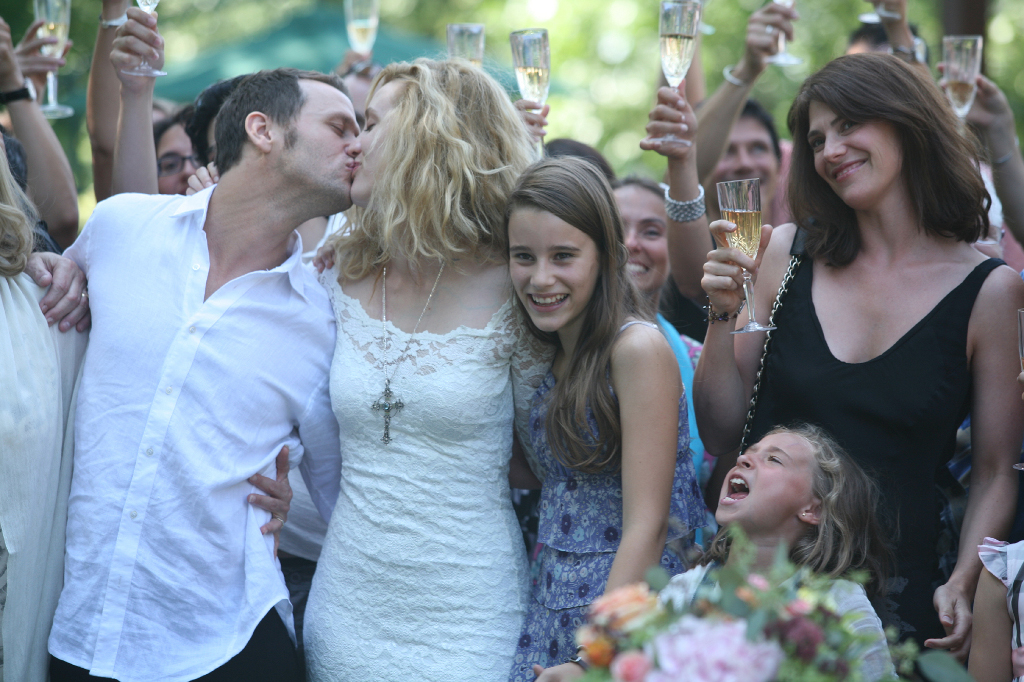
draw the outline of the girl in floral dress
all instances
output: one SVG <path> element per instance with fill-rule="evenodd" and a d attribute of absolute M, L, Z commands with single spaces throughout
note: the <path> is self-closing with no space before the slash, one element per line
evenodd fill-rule
<path fill-rule="evenodd" d="M 539 569 L 510 675 L 511 681 L 572 679 L 584 673 L 576 658 L 575 630 L 583 623 L 588 605 L 607 590 L 642 580 L 648 568 L 660 563 L 671 575 L 684 571 L 683 559 L 665 545 L 667 541 L 686 537 L 703 523 L 705 509 L 690 458 L 685 396 L 674 354 L 649 315 L 629 275 L 621 221 L 609 184 L 596 168 L 582 160 L 564 157 L 540 162 L 523 174 L 506 210 L 511 276 L 519 304 L 529 317 L 532 332 L 557 348 L 552 368 L 533 398 L 529 433 L 537 459 L 535 468 L 543 480 L 540 506 Z"/>

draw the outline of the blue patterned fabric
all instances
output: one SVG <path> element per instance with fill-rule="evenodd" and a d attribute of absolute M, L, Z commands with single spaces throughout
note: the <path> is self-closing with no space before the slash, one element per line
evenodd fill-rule
<path fill-rule="evenodd" d="M 528 612 L 510 676 L 512 682 L 533 680 L 532 665 L 537 664 L 547 667 L 565 662 L 575 655 L 574 632 L 584 620 L 588 605 L 603 593 L 622 534 L 622 496 L 621 473 L 617 470 L 591 474 L 570 469 L 556 461 L 548 443 L 545 426 L 548 409 L 548 396 L 556 382 L 550 371 L 534 397 L 530 417 L 531 441 L 545 475 L 540 504 L 539 541 L 542 545 Z M 683 538 L 704 524 L 705 507 L 690 457 L 686 397 L 680 398 L 676 464 L 670 508 L 668 540 Z M 660 563 L 672 576 L 685 569 L 681 558 L 666 548 Z M 597 430 L 591 417 L 589 427 L 592 436 Z"/>

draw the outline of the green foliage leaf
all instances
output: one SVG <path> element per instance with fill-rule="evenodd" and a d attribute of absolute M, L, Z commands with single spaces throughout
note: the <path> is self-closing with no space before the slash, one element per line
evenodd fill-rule
<path fill-rule="evenodd" d="M 650 568 L 645 575 L 645 580 L 650 587 L 652 591 L 657 591 L 659 592 L 667 586 L 671 577 L 665 569 L 659 565 Z"/>
<path fill-rule="evenodd" d="M 919 670 L 924 677 L 931 682 L 973 682 L 973 679 L 959 662 L 955 658 L 945 651 L 932 650 L 920 655 L 917 661 Z"/>

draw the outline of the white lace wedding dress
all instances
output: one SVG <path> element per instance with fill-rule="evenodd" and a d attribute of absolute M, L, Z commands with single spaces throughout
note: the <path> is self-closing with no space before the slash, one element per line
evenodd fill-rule
<path fill-rule="evenodd" d="M 460 328 L 442 335 L 418 331 L 390 386 L 404 405 L 390 421 L 391 444 L 383 444 L 384 418 L 371 407 L 383 391 L 381 321 L 370 318 L 359 303 L 342 292 L 333 269 L 321 275 L 334 303 L 339 332 L 330 378 L 332 402 L 342 433 L 342 476 L 340 492 L 312 585 L 305 616 L 304 639 L 310 681 L 505 682 L 511 665 L 527 600 L 527 564 L 522 536 L 512 509 L 507 475 L 512 443 L 514 406 L 523 435 L 532 396 L 551 360 L 521 324 L 509 299 L 483 329 Z M 410 337 L 389 323 L 392 363 Z"/>

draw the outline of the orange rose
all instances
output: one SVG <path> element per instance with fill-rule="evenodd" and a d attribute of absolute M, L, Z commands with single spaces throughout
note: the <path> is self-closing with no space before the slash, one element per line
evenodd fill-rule
<path fill-rule="evenodd" d="M 610 665 L 615 655 L 616 651 L 614 642 L 606 636 L 600 636 L 583 649 L 587 661 L 594 666 L 606 667 Z"/>
<path fill-rule="evenodd" d="M 659 607 L 657 596 L 651 593 L 647 584 L 639 583 L 619 588 L 595 600 L 590 609 L 590 620 L 595 624 L 620 632 L 629 632 L 645 623 L 652 616 L 658 613 Z"/>

